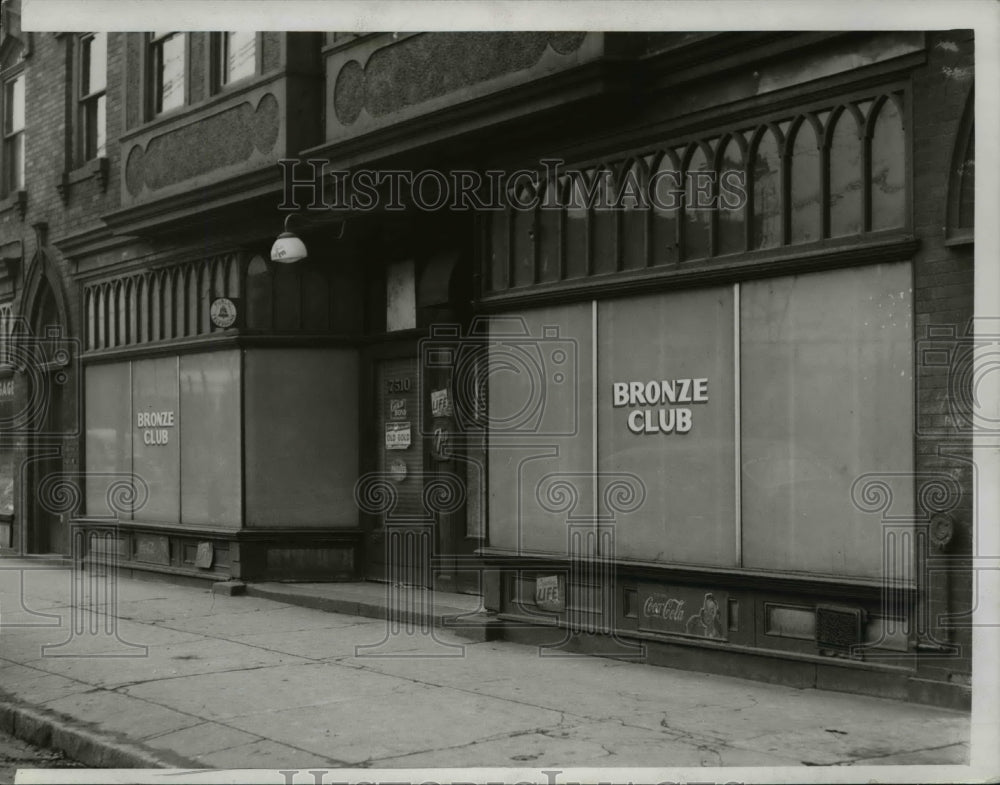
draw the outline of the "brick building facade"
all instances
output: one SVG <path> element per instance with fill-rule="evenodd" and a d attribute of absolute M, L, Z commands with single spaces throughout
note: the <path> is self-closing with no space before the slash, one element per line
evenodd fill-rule
<path fill-rule="evenodd" d="M 318 33 L 27 33 L 7 0 L 0 43 L 5 123 L 17 108 L 14 83 L 23 78 L 23 125 L 5 124 L 0 220 L 0 311 L 4 324 L 1 546 L 11 553 L 115 554 L 123 569 L 169 573 L 180 579 L 378 579 L 481 593 L 509 636 L 589 649 L 645 646 L 646 661 L 960 706 L 969 702 L 973 467 L 968 368 L 973 302 L 973 40 L 971 32 L 322 34 Z M 432 173 L 402 210 L 351 174 L 386 171 L 525 174 L 507 184 L 505 209 L 452 209 L 416 204 L 442 184 Z M 296 265 L 271 262 L 270 247 L 288 213 L 310 256 Z M 686 195 L 677 204 L 642 204 L 654 180 Z M 356 208 L 307 209 L 321 185 Z M 24 135 L 24 180 L 15 173 L 17 134 Z M 308 159 L 342 175 L 318 181 Z M 720 209 L 726 181 L 735 200 Z"/>

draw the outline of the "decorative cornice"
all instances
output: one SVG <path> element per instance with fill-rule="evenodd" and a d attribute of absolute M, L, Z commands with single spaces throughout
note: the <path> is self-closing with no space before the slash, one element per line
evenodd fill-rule
<path fill-rule="evenodd" d="M 355 347 L 361 345 L 362 341 L 358 335 L 331 335 L 277 334 L 265 335 L 241 333 L 236 327 L 225 331 L 187 338 L 153 342 L 131 344 L 111 349 L 92 350 L 82 353 L 80 359 L 84 364 L 150 358 L 160 356 L 209 351 L 232 348 L 300 348 Z"/>
<path fill-rule="evenodd" d="M 282 183 L 279 168 L 273 164 L 243 175 L 235 176 L 218 183 L 172 195 L 102 215 L 101 219 L 115 235 L 149 236 L 183 229 L 185 224 L 204 218 L 207 212 L 247 202 L 257 198 L 271 196 L 275 198 L 275 208 L 279 201 Z"/>
<path fill-rule="evenodd" d="M 438 143 L 443 143 L 484 130 L 496 129 L 498 124 L 530 116 L 536 123 L 538 113 L 595 98 L 627 94 L 634 90 L 633 62 L 604 58 L 564 71 L 479 97 L 457 105 L 413 117 L 348 139 L 331 141 L 302 152 L 302 158 L 327 158 L 336 169 L 345 169 Z"/>

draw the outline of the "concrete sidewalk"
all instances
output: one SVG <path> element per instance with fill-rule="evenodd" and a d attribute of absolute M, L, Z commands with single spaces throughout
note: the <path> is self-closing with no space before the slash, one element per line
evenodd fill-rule
<path fill-rule="evenodd" d="M 390 634 L 385 621 L 323 610 L 341 602 L 364 602 L 364 587 L 352 599 L 326 587 L 327 603 L 312 609 L 258 596 L 221 596 L 206 589 L 127 579 L 117 581 L 116 618 L 88 610 L 90 596 L 74 612 L 70 570 L 4 560 L 0 562 L 0 687 L 8 700 L 0 715 L 5 723 L 51 723 L 51 738 L 73 738 L 105 765 L 168 765 L 219 768 L 555 766 L 591 767 L 770 766 L 873 764 L 965 764 L 969 753 L 970 718 L 963 713 L 854 695 L 805 690 L 584 656 L 541 657 L 537 648 L 499 641 L 472 641 L 445 630 Z M 475 599 L 459 598 L 460 611 L 475 611 Z M 278 586 L 272 592 L 302 593 L 306 589 Z M 86 591 L 103 590 L 100 580 Z"/>

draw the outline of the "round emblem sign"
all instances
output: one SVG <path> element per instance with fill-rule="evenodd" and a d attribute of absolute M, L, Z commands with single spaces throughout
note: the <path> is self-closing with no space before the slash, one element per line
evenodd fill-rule
<path fill-rule="evenodd" d="M 224 297 L 215 299 L 211 304 L 210 311 L 210 317 L 214 326 L 221 328 L 228 328 L 235 324 L 237 316 L 237 311 L 235 303 L 231 299 Z"/>

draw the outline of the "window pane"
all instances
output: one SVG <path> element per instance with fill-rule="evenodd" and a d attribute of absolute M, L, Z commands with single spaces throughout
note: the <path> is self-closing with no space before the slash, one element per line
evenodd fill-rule
<path fill-rule="evenodd" d="M 861 191 L 861 146 L 856 123 L 852 114 L 845 109 L 836 121 L 830 149 L 830 234 L 834 237 L 861 233 L 862 196 Z"/>
<path fill-rule="evenodd" d="M 638 476 L 645 487 L 645 502 L 633 512 L 620 517 L 615 525 L 616 556 L 651 561 L 735 566 L 735 421 L 733 289 L 729 286 L 603 301 L 598 305 L 598 470 L 608 475 L 623 472 Z M 615 384 L 641 383 L 642 394 L 615 401 Z M 686 380 L 705 380 L 696 387 Z M 662 392 L 672 382 L 669 393 Z"/>
<path fill-rule="evenodd" d="M 589 238 L 590 226 L 589 212 L 586 208 L 587 200 L 585 196 L 584 174 L 579 173 L 571 178 L 564 174 L 560 179 L 562 192 L 566 194 L 567 201 L 565 230 L 566 254 L 565 258 L 567 277 L 571 278 L 585 276 L 588 272 Z"/>
<path fill-rule="evenodd" d="M 490 267 L 489 286 L 491 291 L 501 291 L 507 288 L 510 284 L 508 280 L 508 270 L 510 250 L 510 210 L 492 211 L 490 222 L 490 229 L 491 243 L 489 263 Z"/>
<path fill-rule="evenodd" d="M 664 155 L 654 173 L 649 191 L 652 213 L 652 264 L 671 264 L 678 261 L 677 224 L 677 206 L 681 200 L 683 192 L 682 179 L 670 156 Z"/>
<path fill-rule="evenodd" d="M 623 176 L 623 181 L 618 186 L 617 192 L 621 195 L 621 205 L 623 209 L 621 221 L 622 235 L 621 239 L 624 269 L 640 269 L 646 266 L 646 232 L 648 213 L 646 206 L 644 193 L 645 179 L 639 164 L 635 162 Z"/>
<path fill-rule="evenodd" d="M 5 101 L 5 132 L 9 134 L 20 131 L 24 128 L 25 116 L 24 74 L 7 83 Z"/>
<path fill-rule="evenodd" d="M 561 273 L 561 242 L 562 209 L 547 209 L 543 207 L 537 211 L 539 222 L 539 235 L 537 243 L 538 263 L 538 276 L 540 281 L 546 282 L 559 280 Z M 549 188 L 557 192 L 558 186 L 554 183 L 550 183 L 539 193 L 539 203 L 544 205 L 548 198 L 554 203 L 558 201 L 558 194 L 549 194 Z"/>
<path fill-rule="evenodd" d="M 83 96 L 102 91 L 106 86 L 107 59 L 106 42 L 106 33 L 100 32 L 84 40 L 82 55 L 81 92 Z"/>
<path fill-rule="evenodd" d="M 865 473 L 892 473 L 893 514 L 907 520 L 912 513 L 912 475 L 906 476 L 913 464 L 912 391 L 911 271 L 908 263 L 853 268 L 741 284 L 741 443 L 744 566 L 750 568 L 792 570 L 875 578 L 883 575 L 881 516 L 861 512 L 852 502 L 852 485 Z"/>
<path fill-rule="evenodd" d="M 872 164 L 872 230 L 900 227 L 905 224 L 905 147 L 902 120 L 895 102 L 887 99 L 879 110 L 871 142 Z"/>
<path fill-rule="evenodd" d="M 181 474 L 180 481 L 182 523 L 231 526 L 239 522 L 241 503 L 241 481 L 238 473 L 231 470 L 240 461 L 240 352 L 232 350 L 181 356 L 179 366 L 179 406 L 183 415 L 180 419 L 179 430 Z"/>
<path fill-rule="evenodd" d="M 147 482 L 149 493 L 145 506 L 134 511 L 134 520 L 179 523 L 180 492 L 179 427 L 181 420 L 179 416 L 177 358 L 160 358 L 135 361 L 132 367 L 132 421 L 136 428 L 133 432 L 133 465 L 135 473 Z M 172 421 L 173 425 L 160 428 L 139 427 L 139 413 L 146 414 L 157 413 L 166 421 Z"/>
<path fill-rule="evenodd" d="M 611 170 L 602 168 L 595 173 L 596 181 L 596 195 L 591 212 L 593 249 L 592 256 L 592 273 L 597 274 L 615 272 L 618 268 L 618 239 L 617 224 L 618 214 L 616 210 L 610 208 L 614 201 L 614 182 Z"/>
<path fill-rule="evenodd" d="M 7 141 L 5 152 L 9 154 L 9 187 L 13 190 L 22 190 L 25 186 L 25 161 L 24 148 L 25 136 L 22 131 Z"/>
<path fill-rule="evenodd" d="M 796 134 L 793 145 L 791 165 L 791 243 L 798 243 L 815 241 L 821 238 L 820 157 L 816 135 L 812 125 L 807 121 L 803 121 Z"/>
<path fill-rule="evenodd" d="M 159 96 L 158 107 L 159 111 L 165 111 L 184 105 L 184 35 L 176 34 L 157 45 L 159 54 L 158 72 L 159 82 Z"/>
<path fill-rule="evenodd" d="M 777 141 L 772 131 L 767 130 L 759 141 L 754 158 L 753 173 L 754 249 L 778 247 L 782 242 L 781 190 L 780 185 L 780 160 Z"/>
<path fill-rule="evenodd" d="M 718 243 L 718 254 L 726 254 L 744 251 L 745 246 L 744 199 L 740 189 L 743 182 L 743 157 L 735 139 L 730 139 L 723 153 L 719 178 Z"/>
<path fill-rule="evenodd" d="M 226 32 L 226 83 L 254 75 L 256 69 L 256 32 Z"/>
<path fill-rule="evenodd" d="M 96 131 L 95 136 L 96 148 L 95 153 L 98 157 L 106 155 L 106 96 L 101 95 L 96 101 Z"/>
<path fill-rule="evenodd" d="M 692 157 L 687 169 L 685 184 L 684 260 L 708 257 L 710 250 L 709 245 L 710 239 L 711 209 L 698 206 L 699 197 L 703 203 L 707 192 L 705 185 L 706 179 L 711 177 L 710 165 L 702 148 L 698 147 Z"/>

